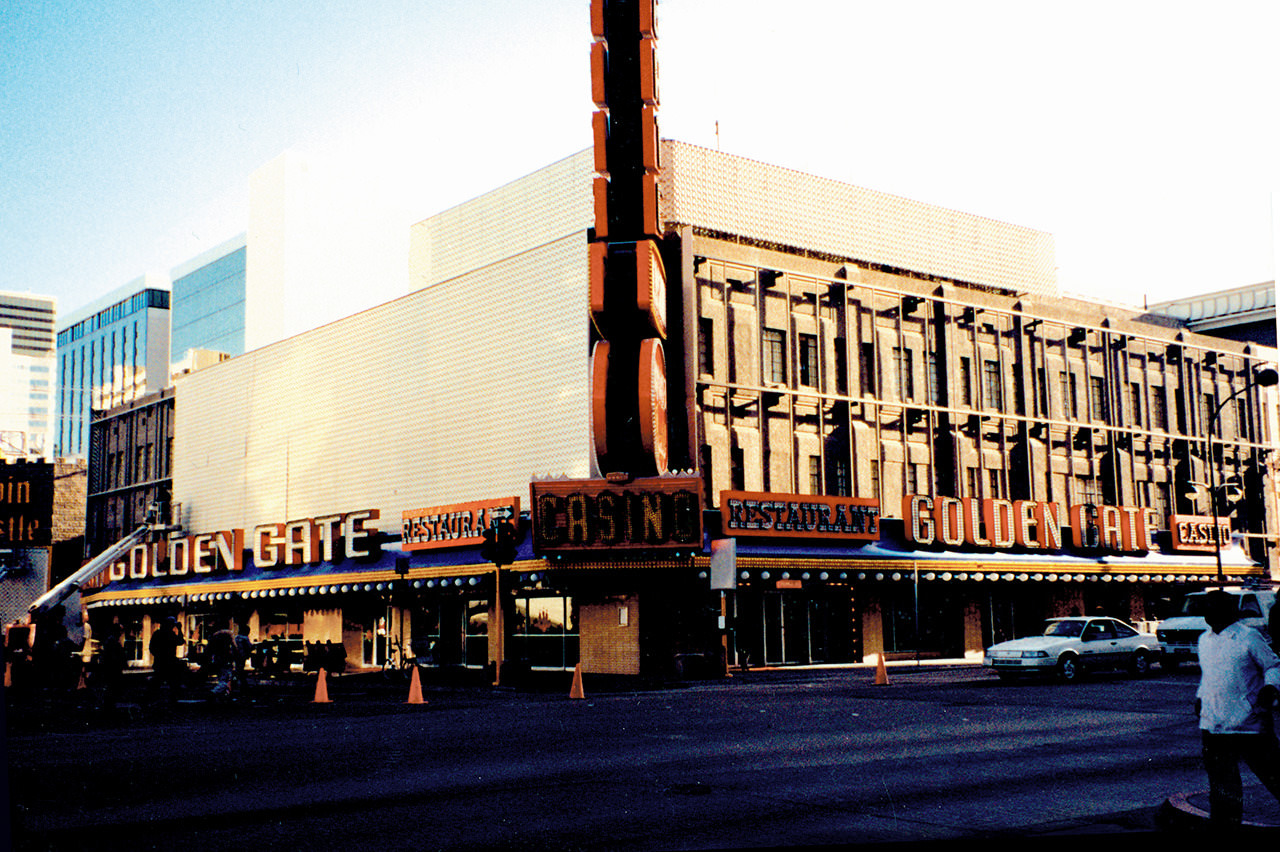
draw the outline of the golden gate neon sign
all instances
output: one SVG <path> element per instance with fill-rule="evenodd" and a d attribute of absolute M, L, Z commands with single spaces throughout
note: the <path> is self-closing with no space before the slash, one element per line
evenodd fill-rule
<path fill-rule="evenodd" d="M 1097 549 L 1138 553 L 1150 551 L 1152 544 L 1150 519 L 1155 516 L 1152 509 L 1086 504 L 1071 505 L 1065 512 L 1059 504 L 1038 501 L 942 497 L 906 495 L 901 502 L 905 536 L 908 540 L 921 545 L 967 546 L 1000 549 L 1019 547 L 1030 549 L 1059 550 L 1064 546 L 1062 531 L 1065 518 L 1071 529 L 1071 545 L 1080 549 Z"/>

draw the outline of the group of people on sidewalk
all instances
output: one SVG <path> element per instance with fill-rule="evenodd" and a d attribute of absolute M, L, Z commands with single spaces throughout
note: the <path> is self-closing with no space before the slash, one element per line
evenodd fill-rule
<path fill-rule="evenodd" d="M 253 644 L 248 635 L 248 627 L 242 625 L 237 633 L 233 633 L 228 626 L 221 627 L 210 637 L 206 651 L 208 665 L 215 680 L 209 696 L 216 699 L 229 699 L 234 691 L 245 693 L 249 686 L 246 666 L 253 652 Z M 185 689 L 190 672 L 187 662 L 177 654 L 185 642 L 176 618 L 168 617 L 162 625 L 153 633 L 148 645 L 152 660 L 153 673 L 148 683 L 147 694 L 154 697 L 162 687 L 167 685 L 172 696 Z"/>
<path fill-rule="evenodd" d="M 15 625 L 3 631 L 5 684 L 21 694 L 69 692 L 90 687 L 108 710 L 116 707 L 120 700 L 129 662 L 122 625 L 112 622 L 97 641 L 93 659 L 86 664 L 83 654 L 85 641 L 73 641 L 68 635 L 61 606 L 29 625 Z M 234 634 L 226 624 L 209 638 L 198 672 L 205 676 L 214 674 L 210 698 L 228 698 L 233 691 L 243 693 L 249 689 L 247 665 L 255 649 L 244 624 Z M 158 698 L 166 687 L 171 697 L 193 690 L 192 669 L 182 651 L 187 645 L 177 618 L 170 616 L 157 626 L 147 643 L 153 667 L 145 689 L 148 700 Z"/>

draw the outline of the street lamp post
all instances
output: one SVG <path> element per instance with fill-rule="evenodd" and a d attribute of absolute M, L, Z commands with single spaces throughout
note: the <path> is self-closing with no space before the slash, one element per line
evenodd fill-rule
<path fill-rule="evenodd" d="M 1280 380 L 1280 376 L 1275 368 L 1265 367 L 1254 372 L 1246 380 L 1245 384 L 1233 392 L 1220 402 L 1209 418 L 1207 440 L 1210 494 L 1213 523 L 1214 550 L 1216 561 L 1218 585 L 1222 587 L 1226 584 L 1221 555 L 1222 542 L 1219 525 L 1217 465 L 1213 449 L 1213 441 L 1219 415 L 1225 406 L 1233 399 L 1248 390 L 1252 386 L 1266 387 L 1275 386 Z"/>

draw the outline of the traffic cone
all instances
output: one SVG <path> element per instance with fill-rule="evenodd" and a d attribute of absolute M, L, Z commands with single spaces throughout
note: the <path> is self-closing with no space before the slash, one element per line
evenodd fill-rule
<path fill-rule="evenodd" d="M 80 669 L 78 681 L 76 688 L 78 690 L 83 690 L 88 688 L 86 680 L 86 675 L 84 667 L 82 665 Z"/>
<path fill-rule="evenodd" d="M 582 679 L 581 662 L 575 665 L 573 678 L 569 697 L 572 699 L 585 699 L 583 688 Z"/>
<path fill-rule="evenodd" d="M 886 669 L 884 655 L 882 651 L 878 658 L 877 668 L 874 683 L 876 685 L 887 685 L 889 682 Z"/>
<path fill-rule="evenodd" d="M 315 695 L 312 703 L 330 703 L 327 690 L 327 674 L 324 668 L 319 669 Z"/>
<path fill-rule="evenodd" d="M 420 682 L 419 670 L 416 664 L 413 668 L 409 693 L 407 703 L 412 704 L 427 704 L 423 697 Z"/>

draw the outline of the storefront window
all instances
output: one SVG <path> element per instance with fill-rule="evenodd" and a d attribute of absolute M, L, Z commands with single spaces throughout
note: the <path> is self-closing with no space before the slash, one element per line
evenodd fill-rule
<path fill-rule="evenodd" d="M 120 619 L 120 623 L 126 661 L 141 663 L 144 650 L 149 638 L 143 635 L 142 619 L 140 617 Z"/>
<path fill-rule="evenodd" d="M 522 660 L 535 669 L 570 669 L 579 662 L 579 634 L 577 609 L 571 597 L 555 596 L 522 597 L 515 600 L 511 637 L 515 659 Z"/>
<path fill-rule="evenodd" d="M 439 652 L 443 649 L 440 644 L 441 636 L 441 615 L 438 603 L 432 602 L 414 610 L 411 619 L 412 634 L 410 644 L 410 652 L 420 665 L 440 665 L 443 661 Z"/>
<path fill-rule="evenodd" d="M 283 612 L 260 612 L 258 654 L 263 668 L 288 671 L 295 664 L 301 665 L 304 658 L 302 615 L 301 607 Z"/>
<path fill-rule="evenodd" d="M 895 584 L 884 588 L 882 603 L 884 645 L 886 652 L 915 653 L 925 657 L 961 657 L 964 652 L 964 601 L 962 596 L 947 587 L 924 583 L 916 587 L 911 584 Z"/>
<path fill-rule="evenodd" d="M 463 664 L 470 668 L 481 668 L 488 663 L 488 644 L 489 602 L 485 600 L 472 600 L 467 602 L 467 618 L 465 628 L 464 653 Z"/>
<path fill-rule="evenodd" d="M 196 613 L 187 615 L 183 630 L 186 643 L 186 657 L 190 660 L 195 661 L 199 659 L 204 646 L 217 628 L 214 623 L 214 616 L 210 613 Z"/>

